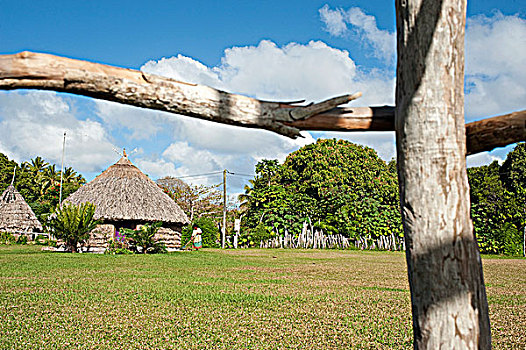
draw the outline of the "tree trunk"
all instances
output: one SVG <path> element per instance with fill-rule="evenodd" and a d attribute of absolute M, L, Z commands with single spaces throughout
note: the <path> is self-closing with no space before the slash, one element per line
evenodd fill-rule
<path fill-rule="evenodd" d="M 466 150 L 463 106 L 464 54 L 464 37 L 466 2 L 457 0 L 396 0 L 398 44 L 398 56 L 396 98 L 396 119 L 398 166 L 402 214 L 406 243 L 406 255 L 411 296 L 415 349 L 489 349 L 491 345 L 488 309 L 480 257 L 470 217 L 469 189 L 465 161 Z"/>

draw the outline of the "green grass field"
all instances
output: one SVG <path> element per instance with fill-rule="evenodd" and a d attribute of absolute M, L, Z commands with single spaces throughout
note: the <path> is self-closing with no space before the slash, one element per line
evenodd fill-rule
<path fill-rule="evenodd" d="M 391 349 L 412 348 L 411 312 L 404 254 L 399 252 L 256 250 L 182 252 L 165 255 L 136 255 L 116 256 L 85 254 L 43 253 L 35 246 L 0 246 L 0 349 L 331 349 L 352 348 Z M 489 300 L 494 349 L 526 349 L 526 260 L 485 258 L 483 262 Z"/>

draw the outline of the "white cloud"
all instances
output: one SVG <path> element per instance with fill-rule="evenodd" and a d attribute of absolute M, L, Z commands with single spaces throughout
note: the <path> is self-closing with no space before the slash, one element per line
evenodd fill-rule
<path fill-rule="evenodd" d="M 150 61 L 141 68 L 146 72 L 220 88 L 228 91 L 257 97 L 261 99 L 290 100 L 304 99 L 311 100 L 320 100 L 337 95 L 356 91 L 353 84 L 359 76 L 354 62 L 347 51 L 332 48 L 320 41 L 312 41 L 305 45 L 293 43 L 280 47 L 268 40 L 263 40 L 256 46 L 234 47 L 225 50 L 225 54 L 219 67 L 209 68 L 201 68 L 202 64 L 191 59 L 180 55 L 176 57 L 162 59 L 156 62 Z M 178 73 L 178 69 L 185 69 L 191 67 L 183 73 Z M 196 66 L 201 69 L 191 69 Z M 209 81 L 215 82 L 210 85 Z"/>
<path fill-rule="evenodd" d="M 469 120 L 523 109 L 526 98 L 526 49 L 526 20 L 516 16 L 506 16 L 497 12 L 489 17 L 481 15 L 468 19 L 468 25 L 466 35 L 466 110 Z"/>
<path fill-rule="evenodd" d="M 205 85 L 219 89 L 225 89 L 218 75 L 217 68 L 210 68 L 194 59 L 179 54 L 177 57 L 161 58 L 159 61 L 151 60 L 144 64 L 141 68 L 144 72 L 155 74 L 171 78 L 177 80 L 190 83 L 195 83 Z"/>
<path fill-rule="evenodd" d="M 394 63 L 396 44 L 396 34 L 387 30 L 379 30 L 375 16 L 365 14 L 362 9 L 356 7 L 352 7 L 347 10 L 339 8 L 332 11 L 326 3 L 319 11 L 320 17 L 325 26 L 325 30 L 334 36 L 341 37 L 348 37 L 353 35 L 360 39 L 364 45 L 372 47 L 374 56 L 390 64 Z"/>
<path fill-rule="evenodd" d="M 132 157 L 131 159 L 134 164 L 152 179 L 155 180 L 162 177 L 169 176 L 179 176 L 178 171 L 175 166 L 173 162 L 168 162 L 164 159 L 154 158 L 149 159 L 147 158 L 140 158 Z"/>
<path fill-rule="evenodd" d="M 226 50 L 220 66 L 209 68 L 190 58 L 179 55 L 175 57 L 148 62 L 141 69 L 149 73 L 167 76 L 172 78 L 194 83 L 213 85 L 228 91 L 249 95 L 268 100 L 285 100 L 306 99 L 312 102 L 350 92 L 362 91 L 365 95 L 354 105 L 394 104 L 394 79 L 386 77 L 379 71 L 363 72 L 357 67 L 347 51 L 332 48 L 320 41 L 312 41 L 307 44 L 292 43 L 281 47 L 270 41 L 263 40 L 257 46 L 235 47 Z M 176 175 L 196 174 L 225 169 L 250 174 L 254 173 L 254 164 L 261 159 L 277 158 L 282 162 L 288 154 L 304 145 L 315 141 L 311 134 L 304 132 L 304 138 L 294 140 L 266 131 L 242 128 L 213 123 L 197 119 L 182 117 L 172 124 L 174 141 L 158 158 L 159 163 L 171 162 L 176 165 Z M 382 144 L 385 149 L 382 153 L 389 157 L 393 152 L 392 138 L 375 135 L 370 135 L 370 142 L 381 140 L 391 140 L 391 150 Z M 362 142 L 367 142 L 368 137 L 364 135 L 358 139 Z M 211 183 L 217 183 L 217 179 L 210 178 Z M 206 183 L 206 179 L 199 179 L 200 183 Z"/>
<path fill-rule="evenodd" d="M 476 167 L 489 164 L 496 160 L 497 161 L 498 161 L 501 165 L 504 160 L 504 158 L 499 157 L 495 155 L 490 152 L 484 152 L 476 154 L 467 156 L 466 161 L 467 167 Z"/>
<path fill-rule="evenodd" d="M 331 10 L 326 3 L 319 11 L 320 17 L 323 22 L 324 22 L 325 26 L 325 30 L 334 36 L 344 36 L 348 31 L 348 29 L 344 19 L 344 11 L 340 9 Z"/>
<path fill-rule="evenodd" d="M 144 140 L 149 139 L 163 130 L 167 120 L 175 117 L 171 114 L 162 112 L 145 109 L 103 100 L 94 100 L 96 113 L 100 119 L 104 122 L 105 126 L 113 130 L 121 130 L 125 134 L 128 141 L 137 140 Z"/>
<path fill-rule="evenodd" d="M 67 166 L 73 166 L 77 171 L 86 172 L 100 171 L 100 167 L 113 158 L 112 144 L 102 124 L 92 120 L 77 120 L 69 100 L 54 92 L 39 92 L 35 91 L 24 93 L 13 92 L 0 94 L 0 127 L 2 131 L 2 141 L 0 149 L 5 154 L 19 162 L 28 160 L 39 155 L 48 161 L 60 165 L 62 151 L 63 133 L 67 131 L 66 146 L 66 157 L 65 162 Z"/>

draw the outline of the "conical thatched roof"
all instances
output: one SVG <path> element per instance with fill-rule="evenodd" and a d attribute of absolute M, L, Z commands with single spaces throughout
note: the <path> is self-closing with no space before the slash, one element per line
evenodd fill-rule
<path fill-rule="evenodd" d="M 125 154 L 119 161 L 110 167 L 92 181 L 80 188 L 64 201 L 75 204 L 90 202 L 96 205 L 95 219 L 114 221 L 129 220 L 149 222 L 158 221 L 165 223 L 178 223 L 185 224 L 189 222 L 188 218 L 178 205 L 151 180 L 129 161 Z"/>
<path fill-rule="evenodd" d="M 34 213 L 30 207 L 25 201 L 21 194 L 17 191 L 13 185 L 9 185 L 2 195 L 0 202 L 0 231 L 7 232 L 27 232 L 42 231 L 42 226 Z"/>

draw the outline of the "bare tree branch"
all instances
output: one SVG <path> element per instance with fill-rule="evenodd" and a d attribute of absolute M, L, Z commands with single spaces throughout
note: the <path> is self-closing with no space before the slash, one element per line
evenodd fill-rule
<path fill-rule="evenodd" d="M 0 55 L 0 90 L 29 89 L 40 89 L 67 92 L 147 108 L 169 112 L 232 125 L 270 130 L 286 136 L 296 138 L 301 130 L 350 131 L 394 131 L 394 107 L 335 107 L 360 97 L 360 93 L 342 96 L 306 106 L 293 106 L 304 101 L 273 102 L 260 100 L 221 91 L 205 86 L 187 83 L 146 73 L 139 71 L 39 53 L 24 52 L 12 55 Z M 467 154 L 473 154 L 520 141 L 526 139 L 526 110 L 507 115 L 483 120 L 466 125 L 467 143 Z"/>
<path fill-rule="evenodd" d="M 497 147 L 502 147 L 517 142 L 526 140 L 526 110 L 523 110 L 504 115 L 490 118 L 470 123 L 466 125 L 466 138 L 467 154 L 473 154 L 485 151 L 489 151 Z"/>
<path fill-rule="evenodd" d="M 225 92 L 201 85 L 187 83 L 134 70 L 115 67 L 89 62 L 39 53 L 22 52 L 17 54 L 0 56 L 0 89 L 6 90 L 21 89 L 39 89 L 66 92 L 147 108 L 170 112 L 197 118 L 233 125 L 267 129 L 294 138 L 300 136 L 299 129 L 282 123 L 305 118 L 330 109 L 359 97 L 360 94 L 342 96 L 307 106 L 294 106 L 277 102 L 267 102 L 244 96 Z"/>

